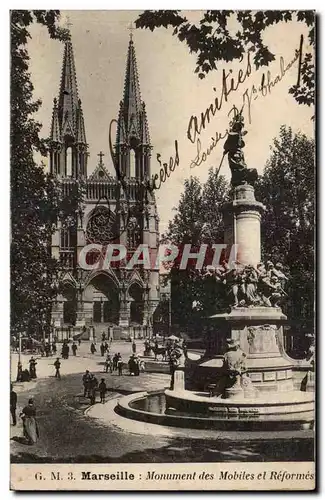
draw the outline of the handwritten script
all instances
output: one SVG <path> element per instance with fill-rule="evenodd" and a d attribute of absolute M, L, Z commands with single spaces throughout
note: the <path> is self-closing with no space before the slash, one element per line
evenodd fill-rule
<path fill-rule="evenodd" d="M 187 137 L 192 143 L 196 143 L 196 155 L 190 164 L 190 168 L 195 168 L 205 162 L 221 140 L 225 138 L 228 133 L 228 129 L 223 130 L 222 132 L 216 131 L 211 139 L 211 141 L 207 148 L 202 148 L 201 140 L 198 136 L 206 129 L 211 120 L 227 101 L 230 94 L 237 91 L 240 87 L 252 73 L 252 68 L 250 58 L 250 53 L 248 53 L 246 65 L 244 69 L 239 69 L 236 77 L 229 78 L 232 73 L 232 69 L 227 73 L 223 71 L 220 96 L 213 101 L 199 117 L 191 115 L 187 130 Z M 268 70 L 262 74 L 261 79 L 259 84 L 253 84 L 242 92 L 241 97 L 241 106 L 233 106 L 227 114 L 228 118 L 232 112 L 241 114 L 246 110 L 249 123 L 252 123 L 252 105 L 254 101 L 265 97 L 271 94 L 276 85 L 280 83 L 293 64 L 299 59 L 297 85 L 300 81 L 301 66 L 303 45 L 303 35 L 301 35 L 299 49 L 295 51 L 295 55 L 287 65 L 281 55 L 279 62 L 280 66 L 280 71 L 274 75 Z"/>

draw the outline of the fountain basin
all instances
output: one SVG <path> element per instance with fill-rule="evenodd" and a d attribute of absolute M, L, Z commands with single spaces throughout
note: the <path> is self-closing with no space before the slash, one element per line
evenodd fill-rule
<path fill-rule="evenodd" d="M 219 398 L 209 398 L 207 394 L 193 393 L 189 391 L 171 391 L 167 390 L 153 393 L 144 392 L 129 395 L 120 399 L 115 409 L 116 413 L 124 417 L 135 420 L 159 425 L 198 429 L 253 431 L 301 430 L 312 429 L 314 420 L 313 401 L 313 394 L 296 391 L 299 395 L 299 402 L 281 400 L 282 395 L 277 403 L 269 398 L 254 399 L 254 404 L 248 400 L 244 402 L 225 400 L 217 401 Z M 257 409 L 261 410 L 268 402 L 266 408 L 273 411 L 257 413 Z M 238 411 L 238 405 L 245 409 L 245 411 Z M 288 406 L 291 406 L 291 412 L 288 414 Z M 275 412 L 274 407 L 280 411 Z M 282 412 L 278 409 L 282 407 Z"/>

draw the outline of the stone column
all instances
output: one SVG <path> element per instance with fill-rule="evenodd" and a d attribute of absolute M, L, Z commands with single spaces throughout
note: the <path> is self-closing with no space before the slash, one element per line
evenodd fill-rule
<path fill-rule="evenodd" d="M 254 190 L 253 186 L 247 185 L 241 185 L 234 188 L 232 201 L 226 204 L 223 208 L 224 213 L 225 235 L 225 243 L 228 245 L 236 244 L 238 248 L 237 259 L 240 263 L 245 265 L 249 264 L 256 266 L 261 260 L 261 236 L 260 229 L 261 215 L 265 209 L 264 205 L 255 199 Z"/>

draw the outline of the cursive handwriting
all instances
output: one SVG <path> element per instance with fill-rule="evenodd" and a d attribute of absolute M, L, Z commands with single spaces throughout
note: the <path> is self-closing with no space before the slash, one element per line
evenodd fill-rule
<path fill-rule="evenodd" d="M 157 160 L 159 164 L 161 167 L 159 172 L 159 176 L 157 173 L 153 176 L 151 181 L 152 183 L 152 189 L 156 190 L 160 188 L 162 183 L 164 183 L 166 180 L 179 164 L 178 142 L 179 141 L 175 140 L 175 158 L 171 157 L 170 156 L 169 163 L 166 163 L 166 162 L 162 164 L 161 159 L 161 154 L 157 154 Z M 159 178 L 160 182 L 158 186 L 156 186 L 156 182 Z"/>
<path fill-rule="evenodd" d="M 136 179 L 136 183 L 142 188 L 142 193 L 144 189 L 147 193 L 151 193 L 155 190 L 158 190 L 165 181 L 169 178 L 171 174 L 180 163 L 178 148 L 178 142 L 179 141 L 175 140 L 175 156 L 174 158 L 171 156 L 168 163 L 161 161 L 161 154 L 158 153 L 156 157 L 160 167 L 159 173 L 152 175 L 150 179 L 144 179 L 140 180 Z M 109 146 L 111 157 L 116 173 L 117 179 L 122 185 L 123 189 L 126 189 L 126 175 L 120 171 L 119 164 L 117 160 L 113 145 L 112 138 L 112 126 L 114 123 L 118 125 L 117 119 L 112 119 L 109 126 Z M 156 183 L 159 179 L 159 184 L 157 185 Z"/>
<path fill-rule="evenodd" d="M 200 166 L 202 163 L 206 161 L 208 157 L 216 146 L 217 146 L 218 142 L 226 137 L 228 133 L 228 129 L 222 134 L 216 131 L 215 137 L 210 138 L 212 141 L 208 147 L 205 151 L 201 152 L 202 148 L 201 143 L 201 141 L 198 137 L 196 142 L 197 150 L 197 154 L 195 158 L 191 161 L 190 168 L 195 168 L 196 166 Z"/>
<path fill-rule="evenodd" d="M 243 109 L 247 104 L 247 112 L 249 123 L 251 123 L 251 111 L 252 101 L 258 100 L 258 97 L 265 97 L 271 94 L 272 90 L 279 83 L 280 83 L 287 72 L 297 60 L 299 58 L 301 58 L 300 54 L 302 50 L 302 45 L 300 42 L 300 48 L 296 52 L 294 57 L 286 66 L 283 56 L 280 57 L 280 72 L 274 76 L 272 74 L 270 70 L 263 73 L 261 78 L 261 82 L 259 86 L 252 85 L 250 89 L 248 87 L 243 94 Z M 300 66 L 298 70 L 300 73 Z"/>
<path fill-rule="evenodd" d="M 250 58 L 250 53 L 248 50 L 247 57 L 246 70 L 239 69 L 236 78 L 232 77 L 228 80 L 233 71 L 231 68 L 228 73 L 223 69 L 222 77 L 221 92 L 220 96 L 215 98 L 213 103 L 211 103 L 205 111 L 201 113 L 200 118 L 192 115 L 189 121 L 187 132 L 188 139 L 194 144 L 199 134 L 205 129 L 207 124 L 210 123 L 211 115 L 214 116 L 217 111 L 221 110 L 223 103 L 228 101 L 228 96 L 233 92 L 237 91 L 240 85 L 244 83 L 246 79 L 250 76 L 252 70 Z M 217 90 L 214 86 L 213 89 L 216 93 Z"/>
<path fill-rule="evenodd" d="M 278 74 L 273 75 L 270 70 L 263 72 L 259 85 L 253 84 L 244 91 L 242 95 L 242 106 L 240 110 L 235 106 L 231 108 L 228 114 L 228 118 L 233 113 L 234 115 L 243 113 L 244 109 L 247 108 L 247 112 L 249 123 L 252 123 L 252 103 L 260 97 L 265 97 L 270 94 L 277 84 L 281 82 L 281 81 L 288 71 L 299 58 L 298 77 L 299 82 L 301 68 L 300 68 L 302 57 L 303 35 L 301 35 L 299 49 L 295 51 L 295 55 L 291 61 L 286 65 L 284 59 L 281 55 L 279 62 L 280 66 L 280 70 Z M 207 149 L 202 152 L 202 147 L 200 138 L 196 138 L 196 157 L 190 162 L 190 169 L 200 165 L 206 161 L 211 153 L 218 144 L 219 141 L 227 136 L 229 130 L 225 129 L 224 133 L 217 132 L 215 137 L 210 144 Z M 206 111 L 203 117 L 201 113 L 202 120 L 199 128 L 194 128 L 194 136 L 200 133 L 210 119 L 209 110 L 211 107 L 211 112 L 214 116 L 216 110 L 212 113 L 212 105 Z M 249 71 L 246 67 L 246 77 L 249 76 L 251 70 L 249 61 Z M 191 117 L 190 124 L 192 123 L 197 124 L 197 121 L 192 121 L 195 117 Z M 240 83 L 238 83 L 236 88 L 232 85 L 233 90 L 237 89 Z"/>

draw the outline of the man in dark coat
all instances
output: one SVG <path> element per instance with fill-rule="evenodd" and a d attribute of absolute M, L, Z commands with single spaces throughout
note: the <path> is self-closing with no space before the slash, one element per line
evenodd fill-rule
<path fill-rule="evenodd" d="M 57 358 L 54 364 L 54 366 L 56 370 L 55 374 L 55 378 L 61 379 L 59 378 L 61 378 L 60 373 L 60 368 L 61 364 L 59 358 Z"/>
<path fill-rule="evenodd" d="M 73 356 L 76 356 L 77 348 L 77 346 L 75 342 L 73 342 L 72 347 Z"/>
<path fill-rule="evenodd" d="M 123 373 L 122 374 L 123 367 L 123 362 L 122 358 L 120 354 L 118 354 L 117 364 L 118 374 L 120 377 Z"/>
<path fill-rule="evenodd" d="M 36 364 L 37 364 L 36 360 L 32 356 L 29 361 L 29 368 L 30 378 L 33 379 L 37 378 L 36 371 Z"/>
<path fill-rule="evenodd" d="M 86 371 L 82 378 L 82 381 L 84 389 L 84 397 L 90 396 L 89 394 L 90 384 L 89 386 L 90 375 L 89 370 L 86 370 Z"/>
<path fill-rule="evenodd" d="M 96 401 L 96 392 L 98 385 L 98 381 L 96 377 L 92 374 L 90 374 L 89 383 L 90 390 L 89 388 L 90 395 L 91 405 L 94 405 Z"/>
<path fill-rule="evenodd" d="M 100 384 L 99 383 L 100 400 L 101 403 L 105 403 L 105 396 L 107 389 L 106 382 L 105 384 L 105 379 L 102 378 Z"/>
<path fill-rule="evenodd" d="M 12 415 L 13 426 L 16 426 L 17 421 L 16 416 L 17 397 L 17 395 L 15 391 L 13 390 L 13 386 L 11 383 L 10 402 L 10 407 L 11 417 Z"/>
<path fill-rule="evenodd" d="M 119 356 L 119 354 L 114 354 L 113 359 L 113 371 L 117 370 L 117 363 Z"/>

